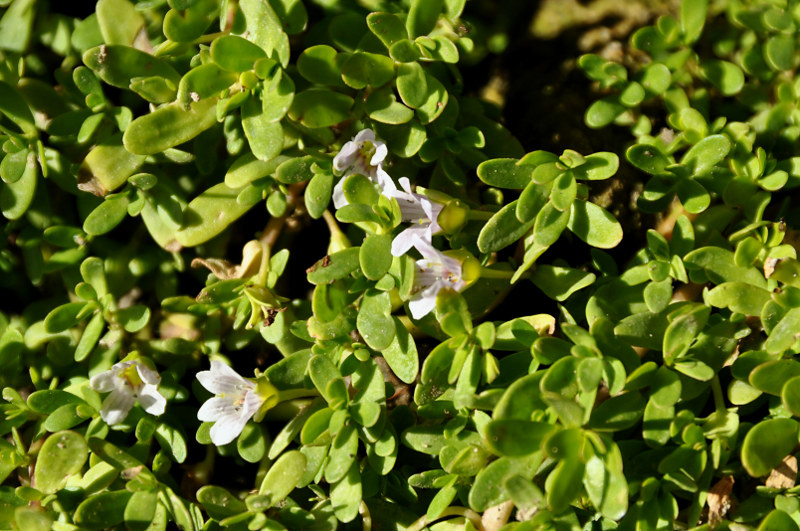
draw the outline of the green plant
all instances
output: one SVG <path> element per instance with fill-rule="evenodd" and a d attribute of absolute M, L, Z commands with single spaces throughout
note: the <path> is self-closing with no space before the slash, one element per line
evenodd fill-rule
<path fill-rule="evenodd" d="M 588 53 L 577 62 L 601 95 L 584 114 L 589 128 L 616 127 L 631 143 L 615 152 L 527 151 L 499 121 L 497 108 L 470 95 L 459 65 L 476 63 L 510 37 L 497 28 L 488 36 L 463 0 L 237 0 L 100 0 L 87 16 L 66 15 L 47 2 L 4 0 L 0 26 L 0 211 L 6 220 L 0 251 L 1 287 L 10 294 L 0 313 L 0 377 L 5 403 L 0 404 L 0 529 L 324 529 L 342 527 L 417 529 L 657 529 L 734 526 L 792 529 L 800 525 L 795 479 L 797 467 L 800 298 L 793 193 L 800 182 L 796 34 L 800 8 L 788 0 L 685 1 L 677 18 L 665 15 L 632 35 L 621 63 Z M 619 222 L 595 191 L 623 171 L 642 182 L 636 208 L 659 224 Z M 633 231 L 647 244 L 628 257 L 614 250 Z"/>

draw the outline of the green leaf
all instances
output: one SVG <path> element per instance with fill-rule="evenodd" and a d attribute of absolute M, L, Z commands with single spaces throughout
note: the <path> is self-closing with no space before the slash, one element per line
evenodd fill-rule
<path fill-rule="evenodd" d="M 619 158 L 615 153 L 605 152 L 599 152 L 585 156 L 582 164 L 571 169 L 575 178 L 583 180 L 603 180 L 609 178 L 615 174 L 619 168 Z"/>
<path fill-rule="evenodd" d="M 185 74 L 178 84 L 177 100 L 186 104 L 190 104 L 188 102 L 217 96 L 238 81 L 238 76 L 233 72 L 226 71 L 219 66 L 213 63 L 208 63 L 194 68 Z"/>
<path fill-rule="evenodd" d="M 309 128 L 329 127 L 344 121 L 350 116 L 350 110 L 355 102 L 352 98 L 344 94 L 323 89 L 309 89 L 296 94 L 288 112 L 291 119 L 298 121 Z"/>
<path fill-rule="evenodd" d="M 444 0 L 412 0 L 406 21 L 406 26 L 411 37 L 416 37 L 422 35 L 426 35 L 432 31 L 436 24 L 444 6 Z"/>
<path fill-rule="evenodd" d="M 397 101 L 393 91 L 388 87 L 371 92 L 365 104 L 365 108 L 371 119 L 381 123 L 394 124 L 402 124 L 411 120 L 414 116 L 414 111 L 408 107 Z"/>
<path fill-rule="evenodd" d="M 260 160 L 267 162 L 278 156 L 283 148 L 284 133 L 280 122 L 276 121 L 271 110 L 266 112 L 260 101 L 252 98 L 245 102 L 242 111 L 242 126 L 253 154 Z"/>
<path fill-rule="evenodd" d="M 396 317 L 392 317 L 395 329 L 395 333 L 391 343 L 382 353 L 385 360 L 396 376 L 403 382 L 410 384 L 415 380 L 419 371 L 419 358 L 415 342 L 413 338 L 400 319 Z"/>
<path fill-rule="evenodd" d="M 268 56 L 280 62 L 282 66 L 287 67 L 290 49 L 288 36 L 284 30 L 282 22 L 270 3 L 265 0 L 240 0 L 239 5 L 247 24 L 248 40 L 261 47 Z"/>
<path fill-rule="evenodd" d="M 501 158 L 482 162 L 477 169 L 477 174 L 480 180 L 489 185 L 502 188 L 519 189 L 523 189 L 530 183 L 532 174 L 535 166 L 524 164 L 517 159 Z"/>
<path fill-rule="evenodd" d="M 246 424 L 241 434 L 236 440 L 237 451 L 244 460 L 250 463 L 257 463 L 264 457 L 267 447 L 267 440 L 260 424 L 250 422 Z"/>
<path fill-rule="evenodd" d="M 0 49 L 14 53 L 23 54 L 26 50 L 31 38 L 34 20 L 36 13 L 35 4 L 36 0 L 14 0 L 9 7 L 7 1 L 3 4 L 8 6 L 0 22 Z"/>
<path fill-rule="evenodd" d="M 627 392 L 610 398 L 596 407 L 592 412 L 587 426 L 592 429 L 606 431 L 617 431 L 626 429 L 636 424 L 643 415 L 646 402 L 640 393 L 636 392 Z"/>
<path fill-rule="evenodd" d="M 419 151 L 426 139 L 426 128 L 416 120 L 411 120 L 410 122 L 400 125 L 389 125 L 377 123 L 374 126 L 378 137 L 383 138 L 391 152 L 403 158 L 410 158 Z"/>
<path fill-rule="evenodd" d="M 702 32 L 706 17 L 708 5 L 708 0 L 695 0 L 681 3 L 680 18 L 681 28 L 683 35 L 683 43 L 690 44 L 696 41 Z"/>
<path fill-rule="evenodd" d="M 304 202 L 309 214 L 314 219 L 321 218 L 330 203 L 333 186 L 333 175 L 327 171 L 322 173 L 316 173 L 310 180 L 304 192 Z"/>
<path fill-rule="evenodd" d="M 627 110 L 625 106 L 618 102 L 616 98 L 605 98 L 594 102 L 587 110 L 584 118 L 587 125 L 591 128 L 601 128 L 611 123 L 621 114 Z"/>
<path fill-rule="evenodd" d="M 425 85 L 427 89 L 427 94 L 424 103 L 416 109 L 416 113 L 421 123 L 428 124 L 436 120 L 444 111 L 449 99 L 449 93 L 439 80 L 426 72 L 426 80 Z"/>
<path fill-rule="evenodd" d="M 297 68 L 301 76 L 309 81 L 323 85 L 344 86 L 341 74 L 340 58 L 343 61 L 343 55 L 338 54 L 335 48 L 327 45 L 316 45 L 307 48 L 299 55 L 297 62 Z"/>
<path fill-rule="evenodd" d="M 550 202 L 554 208 L 561 212 L 565 211 L 570 208 L 572 204 L 575 200 L 577 195 L 577 183 L 571 172 L 564 172 L 557 177 L 554 181 L 550 193 Z"/>
<path fill-rule="evenodd" d="M 763 392 L 774 395 L 780 395 L 787 381 L 795 377 L 800 376 L 800 363 L 790 359 L 783 359 L 781 360 L 772 360 L 761 364 L 750 372 L 748 379 L 749 383 L 755 388 Z"/>
<path fill-rule="evenodd" d="M 52 334 L 64 331 L 76 326 L 79 322 L 85 318 L 84 310 L 88 304 L 85 302 L 71 302 L 59 306 L 52 310 L 46 317 L 44 321 L 44 325 L 45 331 Z"/>
<path fill-rule="evenodd" d="M 764 289 L 742 282 L 725 282 L 710 290 L 705 296 L 706 303 L 716 307 L 727 308 L 735 312 L 742 313 L 746 315 L 760 316 L 764 305 L 770 300 L 770 292 Z"/>
<path fill-rule="evenodd" d="M 592 284 L 596 277 L 593 273 L 589 273 L 584 271 L 567 267 L 562 267 L 543 264 L 539 264 L 530 277 L 530 280 L 546 294 L 550 298 L 559 301 L 563 301 L 567 299 L 575 292 Z"/>
<path fill-rule="evenodd" d="M 286 184 L 294 184 L 308 180 L 313 176 L 312 167 L 314 160 L 311 156 L 291 158 L 278 165 L 275 171 L 275 179 L 280 182 Z"/>
<path fill-rule="evenodd" d="M 358 331 L 369 346 L 378 352 L 388 348 L 394 338 L 393 318 L 391 316 L 391 301 L 388 293 L 375 290 L 370 290 L 365 293 L 360 305 L 357 320 Z"/>
<path fill-rule="evenodd" d="M 252 70 L 256 61 L 266 58 L 267 56 L 263 49 L 255 44 L 239 36 L 227 34 L 217 38 L 212 42 L 210 50 L 211 58 L 215 63 L 225 70 L 232 72 L 243 72 Z"/>
<path fill-rule="evenodd" d="M 0 211 L 6 219 L 13 220 L 21 218 L 32 204 L 37 187 L 38 179 L 38 164 L 34 155 L 31 152 L 27 157 L 26 165 L 22 175 L 16 182 L 0 184 Z"/>
<path fill-rule="evenodd" d="M 89 449 L 85 440 L 80 434 L 70 431 L 62 431 L 53 434 L 46 439 L 38 453 L 35 472 L 36 488 L 46 494 L 55 493 L 64 487 L 69 477 L 79 472 L 88 457 Z"/>
<path fill-rule="evenodd" d="M 704 175 L 725 158 L 731 149 L 731 143 L 727 136 L 720 134 L 707 136 L 689 149 L 684 155 L 680 162 L 682 165 L 686 166 L 692 171 L 693 175 L 698 176 Z"/>
<path fill-rule="evenodd" d="M 392 234 L 368 234 L 362 244 L 359 253 L 359 262 L 362 270 L 367 278 L 371 280 L 377 280 L 384 276 L 389 270 L 392 263 L 391 246 L 392 238 Z"/>
<path fill-rule="evenodd" d="M 241 203 L 236 200 L 242 188 L 230 188 L 223 183 L 219 183 L 204 191 L 190 202 L 184 212 L 182 226 L 175 234 L 175 238 L 182 246 L 189 247 L 196 246 L 209 240 L 223 231 L 227 227 L 251 208 L 254 203 Z"/>
<path fill-rule="evenodd" d="M 795 376 L 785 381 L 781 393 L 782 404 L 795 416 L 800 416 L 800 376 Z"/>
<path fill-rule="evenodd" d="M 584 464 L 578 459 L 567 459 L 559 462 L 555 469 L 549 475 L 545 484 L 545 491 L 547 503 L 556 512 L 560 512 L 567 508 L 572 501 L 581 495 L 581 489 L 575 487 L 581 483 L 584 472 Z"/>
<path fill-rule="evenodd" d="M 610 213 L 603 208 L 593 203 L 586 201 L 577 201 L 572 204 L 570 216 L 567 227 L 582 240 L 594 247 L 606 249 L 615 247 L 622 240 L 623 234 L 621 225 Z"/>
<path fill-rule="evenodd" d="M 351 425 L 345 425 L 335 436 L 329 451 L 329 459 L 324 473 L 325 481 L 332 484 L 341 480 L 347 473 L 354 461 L 357 454 L 358 444 L 358 436 L 355 428 Z"/>
<path fill-rule="evenodd" d="M 502 455 L 510 457 L 519 457 L 531 454 L 540 450 L 545 439 L 558 428 L 548 423 L 514 419 L 504 419 L 491 421 L 486 427 L 487 442 L 492 450 Z"/>
<path fill-rule="evenodd" d="M 710 281 L 716 284 L 720 284 L 724 282 L 740 281 L 766 290 L 767 284 L 762 274 L 754 267 L 744 267 L 735 265 L 734 254 L 729 250 L 713 246 L 708 246 L 693 250 L 684 257 L 684 264 L 689 272 L 691 278 L 698 269 Z"/>
<path fill-rule="evenodd" d="M 391 13 L 381 12 L 374 12 L 366 16 L 367 25 L 372 33 L 381 40 L 388 50 L 394 43 L 410 38 L 403 20 Z"/>
<path fill-rule="evenodd" d="M 13 122 L 27 138 L 35 138 L 38 134 L 34 119 L 30 108 L 27 103 L 16 89 L 7 83 L 0 80 L 0 112 Z"/>
<path fill-rule="evenodd" d="M 652 63 L 644 68 L 640 74 L 640 82 L 649 96 L 661 95 L 668 89 L 671 83 L 671 74 L 669 68 L 665 65 L 661 63 Z"/>
<path fill-rule="evenodd" d="M 491 217 L 486 223 L 479 234 L 477 243 L 481 252 L 488 253 L 497 251 L 513 243 L 523 236 L 534 225 L 534 219 L 523 223 L 518 220 L 516 214 L 516 207 L 517 201 L 512 201 Z"/>
<path fill-rule="evenodd" d="M 124 520 L 128 528 L 132 530 L 149 530 L 151 525 L 157 526 L 160 524 L 166 527 L 166 511 L 162 504 L 158 504 L 158 496 L 156 492 L 138 491 L 133 493 L 125 507 L 124 516 Z"/>
<path fill-rule="evenodd" d="M 219 5 L 216 0 L 197 0 L 185 9 L 170 9 L 164 17 L 162 28 L 163 33 L 170 41 L 180 43 L 190 43 L 201 37 L 217 16 Z"/>
<path fill-rule="evenodd" d="M 357 89 L 362 89 L 368 86 L 375 87 L 379 87 L 392 79 L 395 75 L 394 68 L 394 63 L 392 59 L 386 56 L 367 52 L 356 52 L 346 59 L 341 66 L 341 73 L 343 81 L 352 88 Z"/>
<path fill-rule="evenodd" d="M 83 62 L 99 76 L 102 80 L 111 85 L 120 88 L 128 88 L 134 78 L 155 76 L 163 79 L 172 86 L 173 97 L 181 78 L 177 71 L 165 61 L 154 56 L 131 47 L 123 45 L 102 45 L 88 50 L 83 54 Z"/>
<path fill-rule="evenodd" d="M 107 529 L 123 522 L 125 508 L 133 493 L 126 490 L 117 490 L 115 491 L 105 491 L 87 498 L 82 501 L 75 511 L 74 516 L 75 523 L 83 528 L 91 530 L 98 530 Z"/>
<path fill-rule="evenodd" d="M 101 235 L 110 232 L 128 215 L 127 208 L 130 202 L 129 195 L 125 193 L 121 193 L 108 196 L 84 219 L 83 229 L 86 234 L 93 235 Z"/>
<path fill-rule="evenodd" d="M 356 518 L 362 499 L 362 487 L 361 478 L 357 461 L 353 463 L 343 479 L 331 487 L 330 495 L 330 499 L 335 516 L 340 522 L 345 523 L 352 521 Z"/>
<path fill-rule="evenodd" d="M 359 267 L 359 247 L 352 247 L 337 252 L 318 261 L 307 270 L 308 281 L 312 284 L 316 285 L 330 282 L 347 277 L 355 270 Z"/>
<path fill-rule="evenodd" d="M 779 354 L 792 347 L 797 340 L 797 331 L 800 330 L 800 308 L 796 307 L 788 311 L 780 320 L 770 332 L 769 336 L 764 344 L 764 349 L 771 354 Z"/>
<path fill-rule="evenodd" d="M 758 528 L 759 531 L 768 531 L 772 530 L 789 531 L 796 531 L 800 528 L 792 516 L 783 510 L 775 509 L 770 512 L 761 522 Z"/>
<path fill-rule="evenodd" d="M 211 127 L 216 123 L 216 98 L 210 98 L 191 103 L 188 108 L 178 101 L 163 106 L 152 112 L 136 119 L 128 126 L 123 136 L 123 144 L 129 152 L 139 155 L 150 155 L 159 153 L 190 140 Z"/>
<path fill-rule="evenodd" d="M 796 44 L 794 35 L 777 34 L 770 37 L 766 42 L 763 49 L 764 58 L 771 69 L 779 71 L 792 70 L 794 63 Z"/>
<path fill-rule="evenodd" d="M 120 45 L 131 46 L 139 35 L 145 28 L 145 19 L 132 3 L 127 0 L 98 0 L 95 9 L 99 26 L 105 43 L 109 45 Z"/>
<path fill-rule="evenodd" d="M 701 68 L 702 75 L 725 96 L 735 95 L 741 91 L 744 85 L 744 75 L 741 69 L 734 64 L 726 61 L 718 60 L 710 60 L 703 63 Z"/>
<path fill-rule="evenodd" d="M 127 179 L 137 171 L 147 158 L 143 155 L 134 154 L 127 150 L 123 144 L 123 133 L 117 133 L 95 145 L 87 155 L 78 170 L 78 188 L 92 193 L 99 196 L 104 196 L 126 183 Z"/>
<path fill-rule="evenodd" d="M 798 437 L 798 423 L 791 419 L 780 418 L 761 421 L 751 428 L 744 437 L 741 450 L 741 460 L 745 469 L 750 476 L 757 477 L 765 475 L 780 464 L 783 459 L 793 450 L 797 443 Z"/>

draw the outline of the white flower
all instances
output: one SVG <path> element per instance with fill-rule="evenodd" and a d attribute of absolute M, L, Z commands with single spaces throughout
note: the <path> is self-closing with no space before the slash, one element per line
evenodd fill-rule
<path fill-rule="evenodd" d="M 241 433 L 249 419 L 254 416 L 264 402 L 264 398 L 255 391 L 256 385 L 253 381 L 245 379 L 224 363 L 214 360 L 211 364 L 210 370 L 198 372 L 197 378 L 205 388 L 216 395 L 208 400 L 202 405 L 197 414 L 198 419 L 205 422 L 215 422 L 210 431 L 211 440 L 215 445 L 220 446 L 230 443 Z"/>
<path fill-rule="evenodd" d="M 413 192 L 408 177 L 401 177 L 399 181 L 403 191 L 394 190 L 386 194 L 397 199 L 401 211 L 402 221 L 413 224 L 396 236 L 392 243 L 391 253 L 395 256 L 403 256 L 414 244 L 415 237 L 431 243 L 433 235 L 443 231 L 438 222 L 438 217 L 445 205 L 432 200 L 426 196 Z"/>
<path fill-rule="evenodd" d="M 353 174 L 362 174 L 380 186 L 386 196 L 386 190 L 396 190 L 394 183 L 389 175 L 383 169 L 382 164 L 388 153 L 388 149 L 384 142 L 377 140 L 374 132 L 370 129 L 363 129 L 352 140 L 347 142 L 333 159 L 333 168 L 339 173 L 344 174 L 334 188 L 332 196 L 334 205 L 337 209 L 348 204 L 343 192 L 344 179 Z"/>
<path fill-rule="evenodd" d="M 103 420 L 109 425 L 115 425 L 123 421 L 138 398 L 140 404 L 145 411 L 153 415 L 161 415 L 165 410 L 167 399 L 160 394 L 157 388 L 160 380 L 158 373 L 138 361 L 127 361 L 115 364 L 109 370 L 93 376 L 90 381 L 90 387 L 99 392 L 111 392 L 103 401 L 100 413 Z"/>
<path fill-rule="evenodd" d="M 417 260 L 414 284 L 415 294 L 409 302 L 409 308 L 414 319 L 421 319 L 435 308 L 437 295 L 441 289 L 451 289 L 457 291 L 461 291 L 467 286 L 467 282 L 462 278 L 462 264 L 455 258 L 446 255 L 434 248 L 430 242 L 415 235 L 413 244 L 422 255 L 423 259 Z"/>

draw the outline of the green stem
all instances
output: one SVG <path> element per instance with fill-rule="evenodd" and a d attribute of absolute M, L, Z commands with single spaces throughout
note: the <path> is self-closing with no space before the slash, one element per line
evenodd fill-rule
<path fill-rule="evenodd" d="M 193 45 L 199 44 L 203 44 L 212 42 L 216 39 L 220 37 L 225 36 L 229 34 L 228 32 L 217 32 L 215 33 L 207 34 L 200 37 L 192 42 Z"/>
<path fill-rule="evenodd" d="M 494 214 L 494 212 L 478 210 L 470 210 L 467 215 L 468 219 L 473 220 L 487 220 L 491 218 Z"/>
<path fill-rule="evenodd" d="M 480 278 L 505 279 L 509 279 L 513 277 L 516 271 L 510 270 L 505 270 L 493 269 L 486 267 L 481 267 Z M 523 274 L 524 277 L 527 273 Z"/>
<path fill-rule="evenodd" d="M 718 376 L 715 376 L 711 382 L 711 386 L 714 399 L 715 407 L 716 411 L 722 412 L 726 411 L 725 401 L 720 382 Z"/>
<path fill-rule="evenodd" d="M 452 516 L 461 516 L 470 520 L 474 527 L 479 530 L 484 530 L 480 515 L 470 509 L 463 507 L 448 507 L 435 519 L 429 521 L 425 515 L 421 517 L 410 525 L 407 529 L 407 531 L 420 531 L 432 522 L 441 519 Z"/>

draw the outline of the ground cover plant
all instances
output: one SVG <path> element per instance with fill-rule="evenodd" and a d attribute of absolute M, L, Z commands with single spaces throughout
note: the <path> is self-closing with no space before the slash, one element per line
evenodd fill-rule
<path fill-rule="evenodd" d="M 39 0 L 0 0 L 0 212 L 3 216 L 0 275 L 0 529 L 40 530 L 293 529 L 800 529 L 800 487 L 795 486 L 800 425 L 800 267 L 796 189 L 800 183 L 800 81 L 796 77 L 800 5 L 792 0 L 685 0 L 610 46 L 568 60 L 587 96 L 574 111 L 589 126 L 579 146 L 551 138 L 546 149 L 512 127 L 538 107 L 542 123 L 560 122 L 557 102 L 572 96 L 555 90 L 537 102 L 520 56 L 502 60 L 529 6 L 473 0 L 101 0 L 84 8 Z"/>

